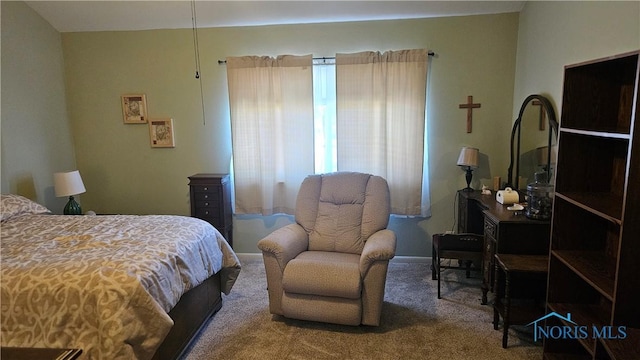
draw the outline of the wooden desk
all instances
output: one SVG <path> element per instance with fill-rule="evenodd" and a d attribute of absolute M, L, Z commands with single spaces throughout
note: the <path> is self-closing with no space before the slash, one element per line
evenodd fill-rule
<path fill-rule="evenodd" d="M 80 349 L 58 349 L 36 348 L 27 348 L 3 347 L 0 350 L 0 358 L 3 360 L 72 360 L 78 358 L 83 351 Z"/>
<path fill-rule="evenodd" d="M 507 206 L 498 203 L 495 199 L 495 191 L 490 195 L 482 195 L 480 191 L 466 192 L 461 189 L 458 193 L 458 232 L 463 233 L 467 232 L 480 234 L 484 234 L 485 238 L 482 267 L 483 278 L 482 291 L 482 304 L 487 304 L 487 291 L 493 291 L 495 260 L 495 253 L 537 255 L 548 255 L 549 251 L 550 227 L 550 221 L 528 219 L 524 214 L 524 211 L 516 212 L 507 210 Z"/>

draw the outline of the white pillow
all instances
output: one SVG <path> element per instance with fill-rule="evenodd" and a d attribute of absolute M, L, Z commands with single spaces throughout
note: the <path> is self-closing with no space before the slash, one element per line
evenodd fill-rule
<path fill-rule="evenodd" d="M 13 194 L 1 194 L 1 204 L 0 208 L 1 212 L 1 216 L 0 221 L 4 221 L 16 216 L 27 214 L 38 214 L 51 213 L 51 211 L 45 207 L 22 196 Z"/>

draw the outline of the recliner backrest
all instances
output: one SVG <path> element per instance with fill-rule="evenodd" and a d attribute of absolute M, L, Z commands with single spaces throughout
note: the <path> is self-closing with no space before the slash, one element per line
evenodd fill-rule
<path fill-rule="evenodd" d="M 309 235 L 309 250 L 342 252 L 360 254 L 367 239 L 375 232 L 386 228 L 388 224 L 390 211 L 389 190 L 386 180 L 381 177 L 368 174 L 353 172 L 337 172 L 335 173 L 308 176 L 303 182 L 299 191 L 296 204 L 296 222 L 304 228 Z"/>

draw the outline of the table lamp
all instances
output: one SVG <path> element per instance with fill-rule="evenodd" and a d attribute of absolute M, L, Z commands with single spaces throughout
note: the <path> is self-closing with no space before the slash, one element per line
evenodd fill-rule
<path fill-rule="evenodd" d="M 462 190 L 468 192 L 474 191 L 470 186 L 472 178 L 472 169 L 478 167 L 478 159 L 479 151 L 477 148 L 467 147 L 463 147 L 460 153 L 457 161 L 457 165 L 462 167 L 466 172 L 466 177 L 467 187 Z"/>
<path fill-rule="evenodd" d="M 78 170 L 75 171 L 54 173 L 54 185 L 56 197 L 60 197 L 69 196 L 69 200 L 63 210 L 65 215 L 81 215 L 82 211 L 81 206 L 75 201 L 73 196 L 86 192 L 82 179 Z"/>

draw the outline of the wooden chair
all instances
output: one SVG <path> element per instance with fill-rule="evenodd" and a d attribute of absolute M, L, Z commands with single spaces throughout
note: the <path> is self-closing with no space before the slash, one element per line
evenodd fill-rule
<path fill-rule="evenodd" d="M 473 261 L 478 265 L 477 270 L 480 270 L 480 265 L 482 261 L 482 252 L 484 244 L 484 235 L 468 233 L 462 234 L 434 234 L 432 240 L 432 279 L 438 281 L 438 299 L 441 299 L 440 281 L 441 283 L 441 269 L 448 269 L 465 270 L 467 279 L 470 277 L 471 265 Z M 441 258 L 452 259 L 458 259 L 460 263 L 464 263 L 465 267 L 459 266 L 447 266 L 441 265 Z"/>

